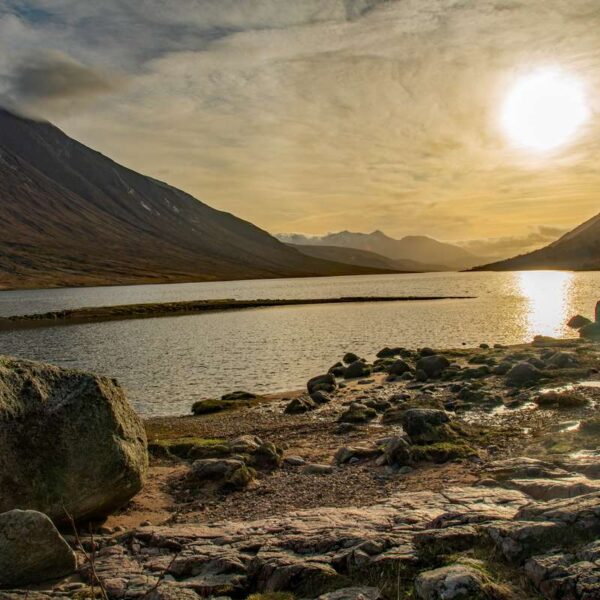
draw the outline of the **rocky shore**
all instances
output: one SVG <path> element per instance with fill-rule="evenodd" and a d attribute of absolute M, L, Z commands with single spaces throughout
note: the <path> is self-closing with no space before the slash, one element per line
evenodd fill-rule
<path fill-rule="evenodd" d="M 522 600 L 594 600 L 600 597 L 600 346 L 585 339 L 561 340 L 539 337 L 531 344 L 513 347 L 483 343 L 481 348 L 453 350 L 382 348 L 371 363 L 349 352 L 329 368 L 309 380 L 305 391 L 267 397 L 240 391 L 196 403 L 189 417 L 149 419 L 142 427 L 115 381 L 6 358 L 0 362 L 0 509 L 0 600 L 66 598 L 185 600 L 203 597 L 263 600 L 321 599 Z"/>

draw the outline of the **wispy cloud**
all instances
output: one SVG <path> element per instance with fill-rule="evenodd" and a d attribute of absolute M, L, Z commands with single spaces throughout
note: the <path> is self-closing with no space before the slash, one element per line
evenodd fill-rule
<path fill-rule="evenodd" d="M 559 229 L 576 224 L 598 211 L 600 144 L 600 7 L 597 0 L 262 0 L 180 0 L 167 3 L 157 0 L 82 2 L 75 0 L 0 0 L 0 95 L 16 97 L 25 106 L 55 120 L 67 132 L 132 167 L 183 187 L 213 205 L 236 213 L 274 231 L 385 230 L 391 234 L 428 233 L 444 239 L 521 239 L 514 247 L 524 247 L 540 222 Z M 576 144 L 540 161 L 509 146 L 498 126 L 498 112 L 507 89 L 519 74 L 551 63 L 582 79 L 589 91 L 594 117 Z M 77 101 L 76 109 L 64 111 L 64 98 Z M 50 61 L 30 59 L 50 51 Z"/>

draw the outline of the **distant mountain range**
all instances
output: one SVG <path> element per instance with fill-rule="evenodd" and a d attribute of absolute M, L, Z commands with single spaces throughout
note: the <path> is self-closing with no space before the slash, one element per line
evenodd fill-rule
<path fill-rule="evenodd" d="M 518 256 L 514 258 L 493 263 L 479 267 L 475 270 L 502 271 L 517 270 L 552 269 L 579 270 L 600 270 L 600 213 L 547 246 L 533 252 Z"/>
<path fill-rule="evenodd" d="M 377 230 L 368 234 L 343 231 L 338 233 L 331 233 L 324 236 L 307 236 L 299 234 L 277 234 L 278 239 L 310 255 L 331 258 L 337 256 L 336 260 L 342 260 L 341 248 L 349 248 L 368 253 L 368 255 L 353 254 L 353 264 L 373 264 L 374 258 L 380 263 L 393 264 L 396 268 L 406 271 L 436 271 L 469 269 L 485 261 L 481 258 L 474 255 L 459 246 L 438 241 L 426 236 L 407 236 L 396 240 Z M 333 247 L 337 250 L 324 250 L 328 247 Z M 314 247 L 320 249 L 315 252 Z"/>
<path fill-rule="evenodd" d="M 170 282 L 300 276 L 361 274 L 382 271 L 369 266 L 336 263 L 308 256 L 280 242 L 263 230 L 230 214 L 213 209 L 182 191 L 126 168 L 70 138 L 53 125 L 24 118 L 0 108 L 0 287 L 37 287 Z"/>

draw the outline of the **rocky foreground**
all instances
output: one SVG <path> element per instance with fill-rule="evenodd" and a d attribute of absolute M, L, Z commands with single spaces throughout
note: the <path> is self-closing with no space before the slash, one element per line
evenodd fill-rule
<path fill-rule="evenodd" d="M 309 380 L 306 392 L 263 398 L 242 391 L 195 403 L 192 417 L 149 420 L 143 431 L 115 382 L 22 361 L 3 360 L 0 371 L 0 507 L 0 594 L 0 599 L 93 598 L 193 599 L 207 597 L 287 600 L 292 598 L 453 600 L 513 599 L 600 600 L 600 347 L 591 341 L 538 338 L 528 346 L 448 350 L 384 348 L 372 364 L 350 353 L 328 371 Z M 144 464 L 147 433 L 151 465 Z M 74 499 L 61 514 L 60 506 L 71 494 Z"/>

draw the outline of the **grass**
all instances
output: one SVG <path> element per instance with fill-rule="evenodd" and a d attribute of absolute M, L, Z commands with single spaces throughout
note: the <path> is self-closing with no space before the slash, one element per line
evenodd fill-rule
<path fill-rule="evenodd" d="M 462 459 L 478 454 L 473 448 L 460 439 L 456 441 L 447 441 L 424 445 L 415 445 L 411 446 L 411 456 L 414 461 L 419 462 L 429 462 L 442 463 L 456 459 Z"/>

